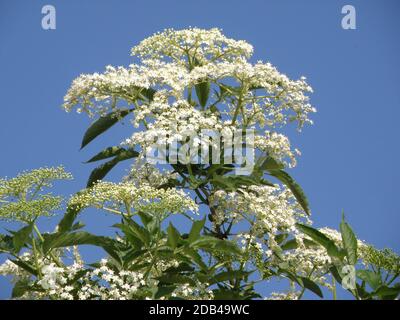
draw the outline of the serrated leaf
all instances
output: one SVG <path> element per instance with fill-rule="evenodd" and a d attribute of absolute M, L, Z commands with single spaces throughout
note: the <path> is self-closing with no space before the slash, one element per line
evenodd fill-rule
<path fill-rule="evenodd" d="M 37 271 L 32 266 L 25 262 L 20 260 L 11 260 L 12 262 L 26 271 L 31 274 L 37 276 Z"/>
<path fill-rule="evenodd" d="M 205 216 L 202 220 L 194 221 L 191 229 L 189 233 L 188 241 L 191 242 L 195 241 L 196 240 L 200 237 L 201 230 L 202 230 L 205 224 L 206 220 Z"/>
<path fill-rule="evenodd" d="M 311 291 L 320 297 L 323 298 L 323 294 L 319 286 L 313 281 L 305 277 L 300 277 L 303 287 Z"/>
<path fill-rule="evenodd" d="M 400 285 L 396 287 L 389 287 L 385 285 L 383 285 L 379 287 L 373 294 L 378 296 L 382 299 L 387 300 L 393 300 L 397 298 L 399 296 L 400 292 Z"/>
<path fill-rule="evenodd" d="M 238 248 L 236 244 L 231 241 L 218 239 L 214 237 L 210 236 L 203 236 L 201 237 L 190 244 L 190 248 L 191 247 L 199 249 L 202 249 L 206 251 L 214 251 L 214 250 L 228 253 L 233 254 L 240 254 L 242 253 L 240 249 Z"/>
<path fill-rule="evenodd" d="M 117 146 L 112 146 L 114 147 L 109 147 L 103 150 L 87 161 L 84 163 L 89 163 L 98 161 L 106 159 L 117 156 L 118 155 L 125 150 L 124 148 Z"/>
<path fill-rule="evenodd" d="M 296 227 L 305 234 L 307 235 L 313 240 L 324 247 L 327 250 L 328 254 L 332 256 L 337 258 L 341 258 L 343 256 L 342 255 L 339 249 L 332 240 L 319 231 L 309 226 L 302 224 L 296 223 Z"/>
<path fill-rule="evenodd" d="M 111 112 L 95 121 L 91 125 L 87 130 L 84 135 L 81 146 L 81 150 L 83 148 L 93 140 L 100 135 L 106 131 L 115 124 L 122 118 L 129 114 L 134 109 L 118 109 L 118 110 Z"/>
<path fill-rule="evenodd" d="M 78 231 L 71 233 L 63 233 L 43 234 L 44 240 L 42 245 L 44 252 L 48 252 L 50 250 L 56 248 L 73 246 L 78 245 L 88 245 L 105 246 L 109 246 L 115 241 L 107 237 L 94 235 L 84 231 Z"/>
<path fill-rule="evenodd" d="M 296 239 L 291 239 L 280 246 L 282 250 L 287 251 L 285 250 L 289 250 L 296 249 L 298 246 Z"/>
<path fill-rule="evenodd" d="M 344 248 L 346 251 L 346 255 L 349 263 L 353 265 L 357 263 L 358 258 L 357 257 L 357 239 L 354 233 L 349 225 L 342 219 L 340 226 L 341 235 Z"/>
<path fill-rule="evenodd" d="M 280 170 L 284 169 L 284 164 L 269 156 L 266 156 L 261 159 L 262 161 L 260 168 L 263 170 Z"/>
<path fill-rule="evenodd" d="M 359 278 L 369 284 L 371 288 L 375 290 L 379 288 L 382 284 L 382 280 L 380 275 L 372 271 L 368 270 L 357 270 L 356 273 Z"/>
<path fill-rule="evenodd" d="M 31 222 L 26 226 L 22 228 L 16 232 L 13 232 L 13 242 L 14 248 L 17 253 L 21 250 L 25 243 L 29 241 L 31 233 L 32 233 L 34 222 Z"/>
<path fill-rule="evenodd" d="M 148 230 L 132 220 L 127 220 L 129 224 L 130 231 L 139 239 L 145 244 L 149 244 L 151 241 L 151 236 Z"/>
<path fill-rule="evenodd" d="M 156 278 L 163 284 L 186 284 L 186 283 L 192 286 L 196 286 L 196 282 L 194 280 L 187 276 L 176 274 L 166 274 Z"/>
<path fill-rule="evenodd" d="M 310 214 L 310 212 L 308 200 L 304 192 L 300 186 L 289 174 L 282 170 L 269 170 L 269 175 L 273 176 L 279 180 L 291 190 L 296 199 L 302 207 L 307 214 Z"/>
<path fill-rule="evenodd" d="M 174 249 L 177 247 L 180 237 L 180 235 L 177 229 L 170 223 L 167 230 L 168 238 L 168 243 L 170 247 Z"/>
<path fill-rule="evenodd" d="M 104 163 L 98 167 L 93 170 L 88 180 L 87 185 L 88 188 L 92 186 L 97 182 L 105 177 L 119 162 L 136 157 L 140 154 L 136 151 L 131 149 L 127 149 L 120 152 L 116 157 L 109 161 Z"/>
<path fill-rule="evenodd" d="M 199 102 L 202 107 L 205 107 L 207 103 L 209 97 L 210 89 L 210 83 L 207 81 L 195 85 L 195 89 Z"/>
<path fill-rule="evenodd" d="M 176 288 L 176 286 L 159 286 L 156 291 L 154 295 L 154 299 L 159 299 L 166 296 L 171 294 Z"/>
<path fill-rule="evenodd" d="M 76 206 L 68 206 L 66 212 L 63 217 L 59 223 L 57 228 L 58 232 L 62 233 L 71 230 L 74 221 L 81 210 L 82 209 Z"/>
<path fill-rule="evenodd" d="M 15 284 L 12 291 L 12 298 L 19 298 L 25 294 L 30 288 L 30 281 L 27 279 L 23 279 L 25 278 L 18 280 Z"/>
<path fill-rule="evenodd" d="M 221 282 L 234 280 L 241 279 L 248 277 L 252 272 L 253 271 L 245 271 L 235 270 L 233 271 L 224 271 L 211 277 L 207 282 L 211 285 L 214 284 Z"/>

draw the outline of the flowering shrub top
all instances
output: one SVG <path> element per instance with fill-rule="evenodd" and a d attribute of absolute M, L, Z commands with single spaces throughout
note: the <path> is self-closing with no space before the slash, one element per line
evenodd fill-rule
<path fill-rule="evenodd" d="M 336 294 L 336 282 L 341 283 L 356 299 L 395 299 L 400 292 L 400 286 L 396 281 L 400 271 L 399 257 L 389 250 L 380 251 L 357 239 L 349 225 L 343 220 L 340 225 L 340 232 L 326 228 L 318 230 L 311 227 L 309 203 L 301 187 L 285 170 L 296 165 L 296 157 L 301 153 L 292 147 L 289 139 L 282 131 L 286 125 L 296 121 L 298 129 L 311 122 L 310 115 L 316 111 L 307 97 L 313 91 L 304 77 L 293 81 L 267 62 L 250 62 L 254 47 L 246 42 L 227 38 L 217 29 L 205 30 L 194 28 L 178 31 L 169 29 L 145 39 L 131 50 L 136 62 L 126 68 L 108 66 L 103 74 L 82 75 L 74 80 L 64 99 L 64 109 L 87 113 L 94 120 L 81 141 L 84 147 L 119 122 L 130 117 L 132 126 L 126 137 L 116 145 L 102 150 L 87 162 L 105 161 L 91 173 L 87 187 L 70 198 L 63 216 L 54 232 L 41 233 L 35 221 L 61 207 L 61 198 L 42 193 L 42 187 L 48 187 L 51 180 L 71 178 L 62 168 L 39 169 L 14 178 L 0 180 L 0 218 L 24 222 L 22 229 L 0 236 L 0 251 L 10 257 L 0 268 L 0 274 L 13 275 L 15 283 L 13 298 L 66 299 L 244 299 L 263 298 L 256 288 L 274 278 L 286 278 L 290 284 L 286 292 L 272 294 L 270 299 L 301 299 L 306 289 L 322 297 L 321 285 Z M 82 230 L 83 225 L 76 221 L 88 206 L 117 215 L 117 237 L 98 236 Z M 97 263 L 86 265 L 79 253 L 79 245 L 93 245 L 103 248 L 107 256 Z M 103 181 L 106 176 L 118 163 L 133 158 L 135 163 L 120 183 Z M 147 160 L 155 145 L 168 145 L 163 151 L 164 166 Z M 251 155 L 243 161 L 242 155 L 229 150 L 229 135 L 235 135 L 231 142 L 247 148 Z M 189 227 L 184 233 L 174 226 L 174 218 L 178 215 L 186 217 Z M 222 139 L 210 141 L 209 132 L 222 133 Z M 192 161 L 206 150 L 206 162 Z M 175 154 L 173 149 L 178 146 L 188 152 Z M 240 170 L 250 165 L 251 170 L 243 174 Z M 252 139 L 241 140 L 250 131 Z"/>

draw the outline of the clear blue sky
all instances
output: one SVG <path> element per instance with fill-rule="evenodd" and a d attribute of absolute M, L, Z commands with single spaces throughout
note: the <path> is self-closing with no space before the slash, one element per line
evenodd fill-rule
<path fill-rule="evenodd" d="M 42 1 L 0 0 L 0 105 L 1 115 L 0 136 L 1 154 L 0 176 L 13 176 L 21 170 L 63 164 L 75 177 L 74 181 L 56 187 L 61 194 L 72 194 L 84 186 L 92 167 L 81 163 L 103 147 L 116 144 L 129 134 L 131 129 L 128 125 L 116 128 L 86 150 L 79 152 L 81 138 L 90 121 L 83 116 L 64 113 L 59 106 L 72 80 L 81 73 L 102 72 L 105 65 L 128 65 L 131 61 L 130 48 L 144 38 L 167 27 L 184 28 L 190 26 L 222 28 L 227 36 L 248 41 L 255 46 L 254 60 L 268 60 L 291 77 L 306 76 L 314 89 L 312 101 L 319 111 L 313 117 L 316 125 L 305 128 L 302 134 L 291 133 L 292 141 L 303 153 L 298 166 L 290 172 L 305 189 L 310 201 L 314 220 L 317 226 L 337 227 L 342 209 L 359 237 L 379 247 L 390 247 L 399 252 L 400 205 L 399 200 L 400 161 L 399 140 L 400 102 L 399 59 L 400 1 L 361 0 L 254 1 L 211 1 L 114 1 L 108 0 L 74 1 Z M 44 31 L 41 27 L 41 7 L 46 4 L 54 5 L 57 11 L 57 30 Z M 354 5 L 357 11 L 357 30 L 343 30 L 341 26 L 341 7 L 346 4 Z M 102 232 L 111 224 L 108 218 L 98 213 L 88 212 L 81 216 L 91 230 Z M 11 288 L 5 278 L 0 278 L 0 298 L 9 297 Z M 122 167 L 110 176 L 116 180 L 124 171 Z M 45 222 L 44 227 L 54 226 L 54 222 Z"/>

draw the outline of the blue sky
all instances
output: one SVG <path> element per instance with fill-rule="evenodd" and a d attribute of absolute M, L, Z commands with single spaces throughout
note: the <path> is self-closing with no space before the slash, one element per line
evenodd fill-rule
<path fill-rule="evenodd" d="M 400 5 L 398 1 L 357 0 L 249 1 L 121 1 L 102 0 L 72 1 L 40 1 L 2 0 L 0 4 L 0 108 L 1 112 L 0 141 L 1 148 L 0 175 L 10 177 L 25 169 L 62 164 L 74 175 L 75 180 L 55 187 L 58 193 L 69 195 L 84 187 L 92 166 L 81 164 L 103 147 L 116 144 L 129 134 L 131 128 L 127 125 L 116 128 L 83 151 L 79 151 L 80 141 L 90 121 L 83 116 L 63 112 L 60 106 L 71 81 L 81 73 L 102 72 L 106 65 L 127 65 L 131 63 L 130 48 L 154 32 L 171 27 L 179 29 L 194 26 L 205 28 L 220 27 L 228 37 L 247 40 L 255 46 L 254 60 L 268 60 L 293 79 L 305 75 L 315 91 L 311 98 L 318 111 L 313 117 L 315 125 L 305 128 L 301 135 L 290 131 L 291 142 L 302 151 L 298 166 L 290 171 L 308 194 L 316 226 L 337 227 L 344 208 L 348 220 L 359 237 L 381 248 L 390 247 L 399 252 L 400 205 L 398 201 L 400 170 L 399 132 L 400 104 L 399 57 Z M 99 213 L 88 212 L 81 216 L 91 231 L 103 232 L 111 224 L 109 218 Z M 57 11 L 57 29 L 45 31 L 41 27 L 41 7 L 46 4 L 54 5 Z M 341 8 L 347 4 L 354 5 L 357 15 L 357 30 L 345 30 L 341 28 Z M 4 278 L 0 278 L 0 298 L 9 298 L 11 287 Z M 110 176 L 116 180 L 123 172 L 123 166 Z M 49 229 L 55 222 L 44 221 L 43 225 Z"/>

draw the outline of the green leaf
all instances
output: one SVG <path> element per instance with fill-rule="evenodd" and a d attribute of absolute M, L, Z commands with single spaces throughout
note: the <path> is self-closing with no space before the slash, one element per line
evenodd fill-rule
<path fill-rule="evenodd" d="M 298 229 L 308 236 L 316 242 L 323 246 L 327 251 L 329 255 L 338 258 L 342 258 L 342 255 L 339 249 L 332 240 L 319 231 L 313 228 L 306 225 L 297 223 L 296 225 Z"/>
<path fill-rule="evenodd" d="M 303 287 L 311 291 L 320 297 L 323 298 L 323 294 L 319 286 L 313 281 L 305 277 L 300 277 L 302 284 Z"/>
<path fill-rule="evenodd" d="M 196 285 L 196 282 L 194 280 L 187 276 L 176 274 L 166 274 L 157 278 L 163 285 L 166 284 L 184 284 L 188 283 L 189 285 L 194 286 Z"/>
<path fill-rule="evenodd" d="M 205 224 L 206 220 L 205 216 L 202 220 L 200 220 L 193 222 L 193 224 L 189 234 L 188 241 L 191 242 L 195 241 L 196 240 L 200 237 L 201 230 L 202 230 Z"/>
<path fill-rule="evenodd" d="M 210 83 L 207 81 L 205 81 L 195 85 L 195 89 L 199 102 L 202 107 L 205 107 L 207 103 L 209 97 L 210 89 Z"/>
<path fill-rule="evenodd" d="M 279 234 L 275 236 L 275 240 L 278 244 L 282 244 L 288 237 L 290 235 L 287 233 L 282 233 L 280 234 Z"/>
<path fill-rule="evenodd" d="M 220 273 L 213 276 L 207 281 L 210 285 L 215 284 L 221 282 L 235 280 L 239 279 L 243 279 L 249 276 L 252 272 L 253 271 L 242 271 L 236 270 L 234 271 L 225 271 Z"/>
<path fill-rule="evenodd" d="M 298 246 L 296 239 L 292 239 L 290 240 L 289 240 L 282 245 L 280 246 L 282 250 L 289 250 L 296 249 Z"/>
<path fill-rule="evenodd" d="M 66 212 L 60 222 L 59 222 L 57 230 L 61 233 L 69 231 L 72 229 L 74 221 L 81 210 L 82 209 L 76 206 L 68 206 Z"/>
<path fill-rule="evenodd" d="M 342 278 L 336 266 L 331 266 L 329 269 L 329 270 L 334 278 L 338 283 L 342 283 Z"/>
<path fill-rule="evenodd" d="M 63 233 L 43 234 L 44 240 L 42 245 L 44 252 L 48 252 L 50 250 L 56 248 L 72 246 L 79 245 L 93 245 L 102 247 L 107 246 L 111 246 L 115 240 L 107 237 L 94 235 L 84 231 L 78 231 L 71 233 Z"/>
<path fill-rule="evenodd" d="M 145 244 L 147 245 L 150 244 L 151 240 L 151 236 L 148 230 L 143 227 L 134 221 L 132 220 L 127 220 L 127 221 L 129 224 L 129 229 L 132 233 L 134 235 L 139 239 Z"/>
<path fill-rule="evenodd" d="M 266 156 L 261 159 L 262 161 L 260 168 L 263 170 L 280 170 L 284 169 L 284 164 L 269 156 Z"/>
<path fill-rule="evenodd" d="M 117 156 L 118 155 L 125 150 L 124 148 L 117 146 L 112 146 L 114 147 L 109 147 L 103 150 L 87 161 L 85 162 L 88 163 L 95 162 L 97 161 L 106 159 Z"/>
<path fill-rule="evenodd" d="M 95 121 L 88 129 L 85 133 L 82 141 L 81 148 L 82 149 L 94 139 L 106 131 L 115 124 L 122 118 L 129 114 L 134 109 L 121 109 L 111 112 Z"/>
<path fill-rule="evenodd" d="M 400 285 L 392 287 L 389 287 L 385 285 L 383 285 L 379 287 L 373 294 L 378 296 L 382 299 L 387 300 L 393 300 L 397 298 L 399 296 L 400 292 Z"/>
<path fill-rule="evenodd" d="M 122 260 L 125 266 L 127 266 L 135 259 L 142 256 L 148 252 L 148 250 L 140 250 L 132 249 L 122 256 Z"/>
<path fill-rule="evenodd" d="M 269 170 L 269 175 L 273 176 L 279 180 L 289 188 L 292 192 L 296 199 L 302 207 L 307 214 L 310 214 L 310 212 L 308 200 L 303 190 L 302 189 L 289 174 L 282 170 Z"/>
<path fill-rule="evenodd" d="M 6 253 L 12 252 L 14 251 L 14 247 L 13 240 L 11 235 L 6 235 L 0 234 L 0 254 L 1 252 Z"/>
<path fill-rule="evenodd" d="M 379 288 L 382 284 L 382 280 L 380 275 L 372 271 L 368 270 L 357 270 L 356 273 L 359 278 L 369 284 L 372 289 L 375 290 Z"/>
<path fill-rule="evenodd" d="M 103 179 L 114 167 L 119 162 L 115 157 L 114 159 L 103 164 L 93 170 L 90 175 L 87 184 L 87 188 L 89 188 L 94 185 L 98 181 Z"/>
<path fill-rule="evenodd" d="M 73 225 L 71 229 L 71 231 L 76 231 L 81 229 L 85 227 L 85 224 L 83 222 L 79 221 Z"/>
<path fill-rule="evenodd" d="M 227 240 L 223 240 L 210 236 L 203 236 L 191 243 L 190 246 L 191 247 L 204 250 L 207 251 L 217 251 L 224 252 L 232 254 L 239 254 L 243 253 L 241 251 L 234 242 Z"/>
<path fill-rule="evenodd" d="M 229 289 L 221 288 L 219 289 L 217 289 L 213 290 L 214 298 L 216 300 L 244 300 L 244 298 L 240 293 L 240 292 Z"/>
<path fill-rule="evenodd" d="M 31 274 L 35 276 L 37 276 L 37 272 L 34 267 L 33 267 L 29 264 L 23 261 L 19 260 L 11 260 L 12 262 L 26 271 Z"/>
<path fill-rule="evenodd" d="M 259 185 L 264 183 L 261 183 L 259 177 L 240 175 L 228 175 L 224 176 L 216 175 L 210 181 L 217 187 L 227 191 L 235 191 L 239 188 L 243 186 Z"/>
<path fill-rule="evenodd" d="M 122 161 L 133 158 L 138 156 L 139 154 L 138 152 L 132 149 L 128 149 L 120 152 L 119 153 L 116 157 L 109 161 L 104 163 L 98 167 L 93 170 L 88 180 L 87 185 L 88 188 L 92 186 L 98 181 L 103 179 L 114 167 L 116 165 L 121 161 Z"/>
<path fill-rule="evenodd" d="M 180 235 L 177 229 L 170 223 L 167 230 L 168 236 L 168 243 L 170 247 L 174 249 L 177 247 L 180 237 Z"/>
<path fill-rule="evenodd" d="M 138 214 L 143 224 L 146 226 L 152 221 L 153 221 L 153 217 L 150 214 L 140 211 L 136 214 Z"/>
<path fill-rule="evenodd" d="M 156 92 L 156 90 L 152 88 L 138 88 L 139 94 L 139 98 L 144 101 L 152 101 Z"/>
<path fill-rule="evenodd" d="M 18 298 L 24 295 L 30 288 L 30 281 L 27 279 L 23 279 L 25 278 L 18 280 L 15 284 L 12 291 L 12 298 Z"/>
<path fill-rule="evenodd" d="M 191 272 L 195 270 L 193 266 L 190 264 L 185 262 L 181 262 L 177 267 L 173 266 L 166 269 L 165 272 L 166 273 L 176 273 L 187 272 Z"/>
<path fill-rule="evenodd" d="M 349 263 L 353 265 L 357 264 L 357 239 L 354 233 L 348 223 L 346 223 L 343 218 L 340 227 L 341 235 L 344 248 L 346 251 L 346 255 Z"/>
<path fill-rule="evenodd" d="M 157 290 L 154 295 L 154 299 L 159 299 L 166 296 L 171 294 L 176 288 L 176 286 L 159 286 L 157 289 Z"/>
<path fill-rule="evenodd" d="M 22 228 L 16 232 L 13 232 L 13 243 L 15 251 L 18 253 L 25 244 L 25 243 L 29 241 L 31 233 L 32 233 L 34 222 L 31 222 L 26 226 Z"/>
<path fill-rule="evenodd" d="M 183 250 L 184 255 L 190 259 L 190 261 L 192 261 L 198 265 L 201 270 L 206 271 L 207 271 L 207 266 L 203 261 L 201 255 L 194 249 L 189 247 L 185 247 Z"/>

